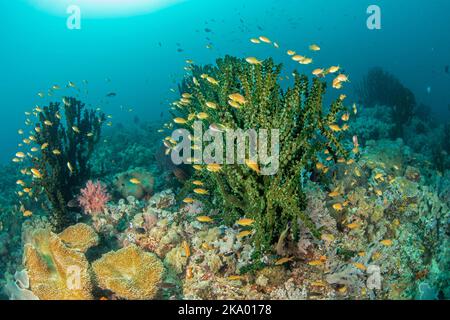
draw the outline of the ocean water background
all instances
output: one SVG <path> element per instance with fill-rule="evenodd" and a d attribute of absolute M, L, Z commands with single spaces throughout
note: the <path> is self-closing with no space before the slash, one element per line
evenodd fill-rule
<path fill-rule="evenodd" d="M 46 92 L 54 84 L 64 87 L 69 80 L 82 87 L 82 80 L 88 80 L 87 93 L 81 96 L 86 103 L 101 107 L 106 113 L 114 115 L 114 123 L 132 123 L 135 117 L 145 120 L 158 120 L 176 94 L 170 91 L 183 77 L 186 58 L 201 64 L 212 63 L 217 58 L 227 54 L 245 57 L 251 55 L 263 59 L 270 57 L 285 64 L 288 70 L 296 69 L 310 73 L 311 68 L 304 68 L 291 62 L 286 53 L 287 48 L 306 53 L 309 44 L 318 43 L 323 49 L 315 56 L 314 66 L 341 65 L 353 83 L 357 83 L 370 67 L 380 66 L 395 75 L 414 92 L 418 101 L 427 104 L 443 120 L 449 119 L 450 89 L 450 74 L 445 72 L 445 67 L 450 64 L 450 1 L 446 0 L 370 0 L 321 0 L 186 0 L 160 9 L 133 15 L 84 17 L 82 8 L 82 30 L 69 30 L 66 26 L 67 15 L 63 12 L 54 12 L 32 4 L 33 0 L 16 0 L 0 2 L 0 122 L 0 163 L 10 162 L 20 141 L 16 131 L 24 127 L 25 111 L 49 102 L 50 98 L 40 99 L 37 92 Z M 372 4 L 380 6 L 382 13 L 382 30 L 370 30 L 366 27 L 367 7 Z M 250 43 L 249 38 L 265 35 L 280 44 L 280 50 Z M 110 91 L 118 95 L 113 98 L 104 98 Z M 212 49 L 205 48 L 211 42 Z"/>

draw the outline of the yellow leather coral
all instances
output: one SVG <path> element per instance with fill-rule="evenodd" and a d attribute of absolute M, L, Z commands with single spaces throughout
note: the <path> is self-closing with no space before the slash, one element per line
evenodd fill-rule
<path fill-rule="evenodd" d="M 59 234 L 59 238 L 63 241 L 66 246 L 70 248 L 84 253 L 90 248 L 97 245 L 99 241 L 99 237 L 93 228 L 86 224 L 79 223 L 79 224 L 74 225 L 67 228 Z"/>
<path fill-rule="evenodd" d="M 27 270 L 30 281 L 30 287 L 33 293 L 42 300 L 85 300 L 92 299 L 92 285 L 90 275 L 88 271 L 89 264 L 83 253 L 74 250 L 66 246 L 58 236 L 47 229 L 36 229 L 31 236 L 31 240 L 25 244 L 24 251 L 24 264 Z"/>
<path fill-rule="evenodd" d="M 158 290 L 158 286 L 162 279 L 164 271 L 164 265 L 157 256 L 151 253 L 145 252 L 134 244 L 114 252 L 110 252 L 102 256 L 99 260 L 95 261 L 92 265 L 98 284 L 102 289 L 106 289 L 111 291 L 121 298 L 133 300 L 142 300 L 154 298 Z"/>

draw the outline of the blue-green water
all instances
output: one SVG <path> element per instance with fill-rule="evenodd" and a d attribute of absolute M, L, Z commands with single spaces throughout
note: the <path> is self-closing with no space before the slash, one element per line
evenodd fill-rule
<path fill-rule="evenodd" d="M 290 60 L 285 54 L 286 48 L 304 47 L 313 42 L 319 43 L 323 49 L 316 63 L 339 63 L 357 82 L 370 67 L 381 66 L 401 79 L 415 94 L 419 101 L 429 105 L 443 117 L 448 117 L 450 74 L 445 73 L 445 67 L 450 64 L 450 44 L 447 37 L 450 26 L 448 15 L 450 4 L 444 0 L 438 0 L 428 3 L 420 0 L 406 1 L 376 1 L 382 11 L 382 30 L 368 30 L 366 26 L 366 10 L 372 1 L 328 1 L 296 0 L 224 1 L 190 0 L 147 14 L 125 17 L 82 18 L 81 30 L 70 30 L 66 28 L 67 15 L 56 16 L 23 0 L 12 3 L 4 1 L 0 4 L 1 36 L 0 63 L 2 82 L 0 89 L 2 104 L 0 117 L 5 120 L 0 129 L 2 149 L 1 160 L 6 163 L 14 153 L 17 141 L 15 131 L 22 126 L 23 112 L 40 103 L 36 92 L 45 91 L 54 84 L 64 84 L 68 81 L 79 83 L 84 79 L 89 81 L 88 102 L 101 105 L 119 121 L 129 121 L 133 116 L 119 111 L 120 105 L 133 107 L 136 115 L 144 119 L 158 118 L 161 112 L 166 110 L 166 100 L 174 97 L 168 91 L 183 74 L 184 61 L 189 58 L 200 64 L 210 63 L 223 54 L 271 56 L 286 64 Z M 247 40 L 262 34 L 277 41 L 283 48 L 278 51 L 267 52 L 267 48 L 254 46 Z M 104 95 L 111 91 L 117 92 L 117 98 L 104 105 Z M 213 43 L 212 51 L 204 47 L 209 43 Z M 106 78 L 112 79 L 110 83 L 105 83 Z M 184 52 L 176 52 L 179 47 Z"/>

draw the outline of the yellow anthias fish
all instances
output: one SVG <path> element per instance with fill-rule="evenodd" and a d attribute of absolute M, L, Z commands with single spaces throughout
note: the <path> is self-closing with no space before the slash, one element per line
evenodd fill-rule
<path fill-rule="evenodd" d="M 341 203 L 336 203 L 331 207 L 337 211 L 342 211 L 343 209 L 343 207 Z"/>
<path fill-rule="evenodd" d="M 42 175 L 39 170 L 35 168 L 31 168 L 31 173 L 32 173 L 34 177 L 39 179 L 42 178 Z"/>
<path fill-rule="evenodd" d="M 340 70 L 340 66 L 330 66 L 332 67 L 328 68 L 327 72 L 330 73 L 335 73 L 339 71 Z"/>
<path fill-rule="evenodd" d="M 298 62 L 304 59 L 305 59 L 305 57 L 301 55 L 294 55 L 293 57 L 292 55 L 292 60 Z"/>
<path fill-rule="evenodd" d="M 229 100 L 228 103 L 231 107 L 238 109 L 241 109 L 242 107 L 242 105 L 238 103 L 239 102 L 233 100 Z"/>
<path fill-rule="evenodd" d="M 268 38 L 264 36 L 260 36 L 259 39 L 261 41 L 265 43 L 266 43 L 270 44 L 271 42 L 272 41 Z"/>
<path fill-rule="evenodd" d="M 79 133 L 80 133 L 80 131 L 78 127 L 74 126 L 73 125 L 72 129 L 74 132 Z"/>
<path fill-rule="evenodd" d="M 347 228 L 351 229 L 351 230 L 359 228 L 361 226 L 357 223 L 351 223 L 347 225 Z"/>
<path fill-rule="evenodd" d="M 26 210 L 23 212 L 23 216 L 25 217 L 29 217 L 32 216 L 33 212 L 32 214 L 32 211 L 28 210 Z"/>
<path fill-rule="evenodd" d="M 309 46 L 309 49 L 312 51 L 320 51 L 321 49 L 317 44 L 313 44 Z"/>
<path fill-rule="evenodd" d="M 385 246 L 392 246 L 393 242 L 393 241 L 389 239 L 385 239 L 385 240 L 380 241 L 381 244 Z"/>
<path fill-rule="evenodd" d="M 47 143 L 45 143 L 41 145 L 41 150 L 45 150 L 48 146 L 50 144 Z"/>
<path fill-rule="evenodd" d="M 338 125 L 334 124 L 330 124 L 332 125 L 329 125 L 330 129 L 333 131 L 337 132 L 341 131 L 341 129 Z"/>
<path fill-rule="evenodd" d="M 245 163 L 249 168 L 257 173 L 260 173 L 260 169 L 258 163 L 255 162 L 251 160 L 247 159 L 246 161 L 245 159 Z"/>
<path fill-rule="evenodd" d="M 19 135 L 23 135 L 24 133 L 25 132 L 21 129 L 19 129 L 18 132 Z"/>
<path fill-rule="evenodd" d="M 248 230 L 244 230 L 244 231 L 239 232 L 236 237 L 239 238 L 237 239 L 243 238 L 252 234 L 252 231 Z"/>
<path fill-rule="evenodd" d="M 189 204 L 193 203 L 195 200 L 192 198 L 185 198 L 183 201 L 184 203 Z"/>
<path fill-rule="evenodd" d="M 202 169 L 204 168 L 200 165 L 193 165 L 193 168 L 198 171 L 204 170 Z"/>
<path fill-rule="evenodd" d="M 236 225 L 237 224 L 241 226 L 250 226 L 256 221 L 248 218 L 243 218 L 236 221 Z"/>
<path fill-rule="evenodd" d="M 328 194 L 330 198 L 331 197 L 338 197 L 339 196 L 339 192 L 337 191 L 333 191 Z"/>
<path fill-rule="evenodd" d="M 219 84 L 219 80 L 218 82 L 215 78 L 208 76 L 206 79 L 208 82 L 214 85 L 218 85 Z"/>
<path fill-rule="evenodd" d="M 32 152 L 37 152 L 39 149 L 37 147 L 33 147 L 29 150 Z"/>
<path fill-rule="evenodd" d="M 177 124 L 186 124 L 187 122 L 187 120 L 179 117 L 177 119 L 176 117 L 173 121 Z"/>
<path fill-rule="evenodd" d="M 246 61 L 250 64 L 255 65 L 260 65 L 263 63 L 255 57 L 249 57 L 247 59 L 246 57 Z"/>
<path fill-rule="evenodd" d="M 26 155 L 22 152 L 17 152 L 16 155 L 17 158 L 25 158 Z"/>
<path fill-rule="evenodd" d="M 207 216 L 200 216 L 196 218 L 198 220 L 196 221 L 202 222 L 209 223 L 213 221 L 213 219 L 211 217 Z"/>
<path fill-rule="evenodd" d="M 282 258 L 276 261 L 275 264 L 276 265 L 282 265 L 289 262 L 293 260 L 294 257 L 285 257 L 283 258 Z"/>
<path fill-rule="evenodd" d="M 213 102 L 206 102 L 205 104 L 208 108 L 213 109 L 217 109 L 217 104 Z"/>
<path fill-rule="evenodd" d="M 211 172 L 219 172 L 222 168 L 223 167 L 219 164 L 208 164 L 207 166 L 207 170 Z"/>
<path fill-rule="evenodd" d="M 240 104 L 245 104 L 246 102 L 246 101 L 245 97 L 238 93 L 233 93 L 235 94 L 230 94 L 229 97 L 230 100 L 237 102 Z"/>
<path fill-rule="evenodd" d="M 45 120 L 44 123 L 46 126 L 52 126 L 53 124 L 51 121 L 47 120 Z"/>
<path fill-rule="evenodd" d="M 194 193 L 202 195 L 206 195 L 210 193 L 205 189 L 201 188 L 197 188 L 193 190 L 194 192 Z"/>
<path fill-rule="evenodd" d="M 316 164 L 316 169 L 319 170 L 323 170 L 323 169 L 325 166 L 321 163 L 320 162 Z"/>
<path fill-rule="evenodd" d="M 41 98 L 44 98 L 45 96 L 45 94 L 41 92 L 40 91 L 37 95 Z"/>
<path fill-rule="evenodd" d="M 337 89 L 341 89 L 342 88 L 342 84 L 338 79 L 334 79 L 332 83 L 333 88 Z"/>
<path fill-rule="evenodd" d="M 365 271 L 367 269 L 364 264 L 360 263 L 354 263 L 353 265 L 357 268 L 363 271 Z"/>
<path fill-rule="evenodd" d="M 289 56 L 293 56 L 297 53 L 296 52 L 292 50 L 288 50 L 287 53 Z"/>
<path fill-rule="evenodd" d="M 55 155 L 59 155 L 62 153 L 57 149 L 55 149 L 51 152 Z"/>
<path fill-rule="evenodd" d="M 319 68 L 314 70 L 313 69 L 312 74 L 315 76 L 319 77 L 323 77 L 325 73 L 324 69 L 320 68 Z"/>
<path fill-rule="evenodd" d="M 191 254 L 189 245 L 187 241 L 183 240 L 182 245 L 184 252 L 186 258 L 189 258 Z"/>
<path fill-rule="evenodd" d="M 202 181 L 196 180 L 192 182 L 194 185 L 199 186 L 203 186 L 204 185 Z"/>
<path fill-rule="evenodd" d="M 259 44 L 261 41 L 260 40 L 255 38 L 251 38 L 250 41 L 255 44 Z"/>
<path fill-rule="evenodd" d="M 305 65 L 307 65 L 313 63 L 313 59 L 311 58 L 305 58 L 301 60 L 300 59 L 299 63 Z"/>
<path fill-rule="evenodd" d="M 379 174 L 376 174 L 374 178 L 377 180 L 381 180 L 383 178 L 384 180 L 383 175 L 382 173 L 377 173 Z"/>
<path fill-rule="evenodd" d="M 25 186 L 25 182 L 21 180 L 17 180 L 19 181 L 16 181 L 16 184 L 21 186 L 24 187 Z"/>
<path fill-rule="evenodd" d="M 350 114 L 346 113 L 344 114 L 343 114 L 341 118 L 343 122 L 344 121 L 348 121 L 350 116 L 348 115 Z"/>
<path fill-rule="evenodd" d="M 137 185 L 141 184 L 141 181 L 139 179 L 135 178 L 132 178 L 128 181 L 130 181 L 130 183 Z"/>
<path fill-rule="evenodd" d="M 208 118 L 209 117 L 207 113 L 203 112 L 201 112 L 197 114 L 197 118 L 200 120 L 204 120 Z"/>
<path fill-rule="evenodd" d="M 336 78 L 337 81 L 342 82 L 349 82 L 349 79 L 347 75 L 343 74 L 339 74 Z"/>

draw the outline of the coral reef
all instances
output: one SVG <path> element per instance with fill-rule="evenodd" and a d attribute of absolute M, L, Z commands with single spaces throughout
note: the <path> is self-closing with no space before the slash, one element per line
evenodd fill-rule
<path fill-rule="evenodd" d="M 94 262 L 92 266 L 94 272 L 98 283 L 101 288 L 110 290 L 120 297 L 126 299 L 132 299 L 141 300 L 154 298 L 156 294 L 164 272 L 164 268 L 162 262 L 154 255 L 143 251 L 136 246 L 131 245 L 117 251 L 106 254 L 100 259 Z"/>

